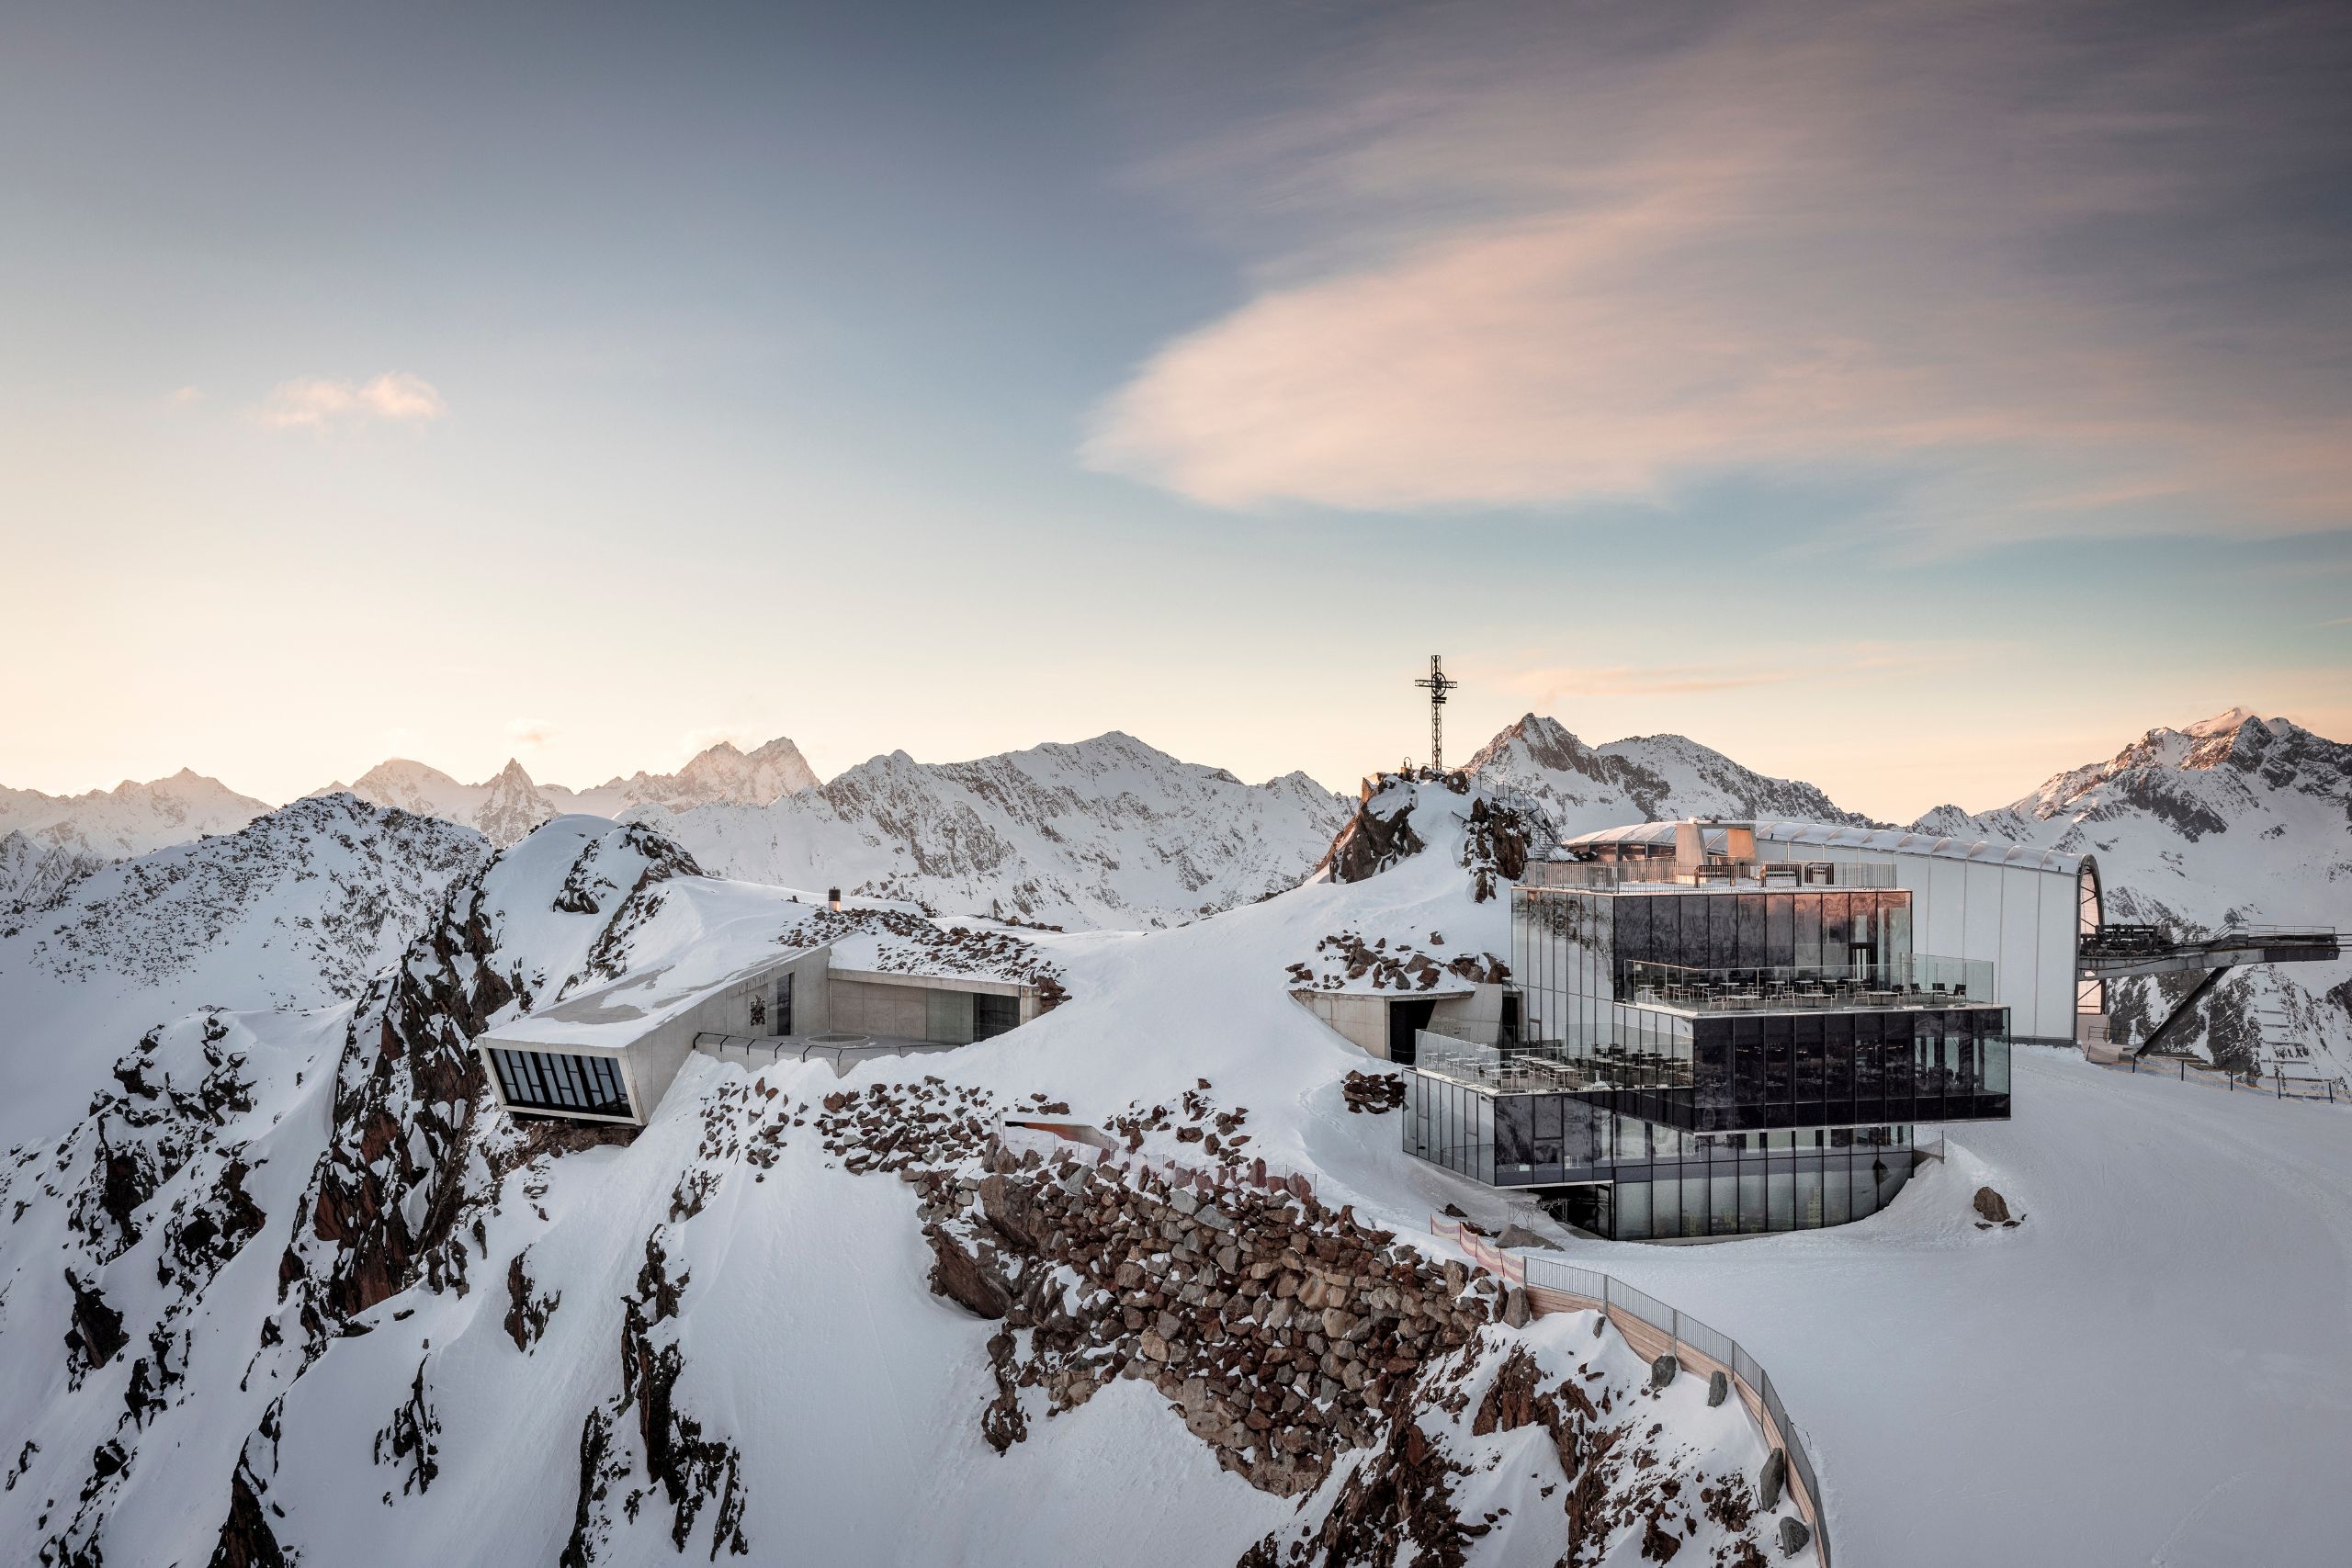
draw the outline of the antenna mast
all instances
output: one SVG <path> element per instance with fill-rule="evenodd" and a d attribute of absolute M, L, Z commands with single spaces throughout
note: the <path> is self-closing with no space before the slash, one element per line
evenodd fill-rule
<path fill-rule="evenodd" d="M 1443 773 L 1442 749 L 1442 709 L 1449 693 L 1461 683 L 1442 672 L 1440 654 L 1430 656 L 1429 677 L 1416 682 L 1416 686 L 1430 691 L 1431 734 L 1431 765 L 1434 771 Z"/>

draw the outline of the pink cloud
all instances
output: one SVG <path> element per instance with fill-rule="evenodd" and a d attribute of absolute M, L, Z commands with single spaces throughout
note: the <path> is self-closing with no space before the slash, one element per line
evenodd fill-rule
<path fill-rule="evenodd" d="M 2143 141 L 2194 115 L 2171 96 L 2190 67 L 2167 55 L 2111 73 L 2147 98 L 2109 103 L 2101 73 L 2054 109 L 2020 85 L 2058 45 L 1936 6 L 1859 6 L 1815 27 L 1751 17 L 1626 61 L 1515 38 L 1480 56 L 1432 67 L 1415 50 L 1388 50 L 1337 95 L 1165 164 L 1163 175 L 1194 192 L 1225 177 L 1293 236 L 1240 307 L 1160 346 L 1093 412 L 1081 460 L 1222 507 L 1300 503 L 1385 510 L 1650 498 L 1721 473 L 1897 466 L 1918 476 L 1912 522 L 1955 533 L 2090 533 L 2188 525 L 2290 532 L 2352 522 L 2352 411 L 2307 322 L 2262 321 L 2229 335 L 2179 321 L 2147 281 L 2148 257 L 2106 284 L 2032 262 L 2053 238 L 2101 220 L 2179 220 L 2242 171 L 2148 160 Z"/>
<path fill-rule="evenodd" d="M 405 372 L 387 372 L 362 383 L 316 377 L 299 378 L 277 384 L 256 414 L 265 426 L 280 429 L 320 429 L 337 424 L 372 421 L 414 425 L 431 423 L 447 415 L 447 405 L 440 392 L 424 378 Z"/>

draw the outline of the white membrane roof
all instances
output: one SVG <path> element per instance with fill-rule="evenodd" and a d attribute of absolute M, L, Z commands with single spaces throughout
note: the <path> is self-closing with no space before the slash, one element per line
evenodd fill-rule
<path fill-rule="evenodd" d="M 1839 850 L 1872 855 L 1912 855 L 2018 867 L 2054 874 L 2077 875 L 2086 857 L 2013 842 L 1956 839 L 1894 829 L 1873 829 L 1797 821 L 1758 820 L 1751 824 L 1758 840 L 1823 850 L 1818 859 L 1836 860 Z M 1673 846 L 1677 823 L 1669 820 L 1599 829 L 1566 840 L 1567 846 L 1634 843 Z M 1712 853 L 1727 849 L 1726 827 L 1743 824 L 1707 825 L 1705 845 Z"/>

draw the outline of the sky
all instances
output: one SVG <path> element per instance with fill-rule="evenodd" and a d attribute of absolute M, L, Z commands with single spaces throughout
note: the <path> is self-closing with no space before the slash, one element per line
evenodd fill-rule
<path fill-rule="evenodd" d="M 577 785 L 789 734 L 825 776 L 887 750 L 942 761 L 1117 729 L 1252 779 L 1302 769 L 1334 786 L 1429 749 L 1419 677 L 1434 651 L 1464 683 L 1447 711 L 1455 760 L 1526 711 L 1551 714 L 1589 741 L 1674 731 L 1896 822 L 1947 801 L 1981 810 L 2140 736 L 2239 705 L 2352 739 L 2352 18 L 2329 6 L 1100 4 L 346 7 L 11 5 L 0 20 L 0 784 L 66 793 L 192 768 L 276 801 L 404 755 L 475 780 L 516 756 L 535 776 Z"/>

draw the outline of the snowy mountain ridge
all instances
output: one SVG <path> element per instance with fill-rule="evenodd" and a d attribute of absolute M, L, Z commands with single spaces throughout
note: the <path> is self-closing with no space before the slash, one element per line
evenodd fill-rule
<path fill-rule="evenodd" d="M 1471 758 L 1466 771 L 1534 798 L 1563 838 L 1620 824 L 1700 816 L 1742 817 L 1871 825 L 1871 819 L 1840 808 L 1813 784 L 1763 775 L 1679 734 L 1632 738 L 1589 747 L 1556 719 L 1530 713 L 1502 730 Z"/>
<path fill-rule="evenodd" d="M 748 880 L 821 887 L 1035 923 L 1132 928 L 1175 923 L 1251 901 L 1295 885 L 1315 866 L 1351 805 L 1297 772 L 1252 786 L 1225 770 L 1182 761 L 1117 730 L 1076 744 L 1054 743 L 959 763 L 921 764 L 901 750 L 876 758 L 815 787 L 761 807 L 642 807 L 629 815 L 657 825 L 712 870 Z"/>
<path fill-rule="evenodd" d="M 238 830 L 93 869 L 38 901 L 0 909 L 0 1136 L 11 1135 L 45 1104 L 78 1104 L 87 1087 L 59 1066 L 111 1041 L 118 1051 L 144 1029 L 201 1005 L 246 1010 L 309 1010 L 355 996 L 410 942 L 451 883 L 481 864 L 491 850 L 480 834 L 434 818 L 371 806 L 346 795 L 305 800 L 259 817 Z"/>
<path fill-rule="evenodd" d="M 219 781 L 185 768 L 169 777 L 144 783 L 125 780 L 110 791 L 92 790 L 77 795 L 58 795 L 0 786 L 0 840 L 17 832 L 43 851 L 62 849 L 84 858 L 109 861 L 126 858 L 209 834 L 233 831 L 270 808 L 266 803 L 236 793 Z M 11 897 L 8 885 L 0 881 L 0 904 Z"/>
<path fill-rule="evenodd" d="M 559 815 L 578 813 L 614 818 L 645 805 L 678 809 L 710 804 L 764 806 L 818 783 L 795 742 L 779 737 L 747 753 L 722 740 L 695 755 L 675 774 L 650 774 L 642 771 L 583 791 L 534 781 L 517 760 L 511 759 L 496 776 L 470 786 L 423 763 L 396 758 L 370 769 L 351 784 L 331 784 L 314 794 L 350 793 L 363 799 L 474 828 L 502 848 L 518 841 L 540 823 Z"/>
<path fill-rule="evenodd" d="M 2234 709 L 2181 728 L 2156 727 L 2105 761 L 2062 773 L 2008 806 L 1975 815 L 1948 806 L 1924 816 L 1916 828 L 1951 836 L 2007 840 L 2098 858 L 2109 920 L 2217 929 L 2238 922 L 2352 926 L 2352 748 L 2290 723 Z M 2352 1073 L 2352 964 L 2290 965 L 2234 972 L 2220 982 L 2182 1043 L 2229 1065 L 2305 1073 Z M 2157 1021 L 2194 977 L 2120 983 L 2109 1004 L 2120 1032 L 2136 1039 Z"/>

